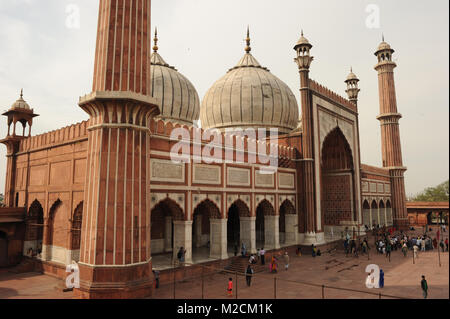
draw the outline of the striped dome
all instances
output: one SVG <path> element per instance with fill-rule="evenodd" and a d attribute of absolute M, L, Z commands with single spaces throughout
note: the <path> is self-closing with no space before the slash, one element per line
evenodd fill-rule
<path fill-rule="evenodd" d="M 199 96 L 194 86 L 186 77 L 181 74 L 173 67 L 166 63 L 156 50 L 151 57 L 151 88 L 150 92 L 153 97 L 159 100 L 161 113 L 157 118 L 183 124 L 191 125 L 199 119 L 200 107 Z"/>
<path fill-rule="evenodd" d="M 288 86 L 274 75 L 266 68 L 261 66 L 258 62 L 250 53 L 251 47 L 246 47 L 247 52 L 238 64 L 208 90 L 202 102 L 200 116 L 203 128 L 208 129 L 216 128 L 222 131 L 228 128 L 278 128 L 280 133 L 288 133 L 297 127 L 299 116 L 298 104 L 294 95 Z"/>

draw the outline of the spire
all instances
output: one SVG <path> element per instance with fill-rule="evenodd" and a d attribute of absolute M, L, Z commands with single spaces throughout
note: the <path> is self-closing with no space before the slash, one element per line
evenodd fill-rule
<path fill-rule="evenodd" d="M 23 99 L 23 88 L 21 89 L 20 98 Z"/>
<path fill-rule="evenodd" d="M 154 45 L 153 49 L 155 53 L 157 52 L 159 48 L 158 47 L 157 42 L 158 44 L 158 38 L 157 29 L 155 26 L 155 34 L 154 41 Z"/>
<path fill-rule="evenodd" d="M 384 32 L 383 34 L 382 32 L 382 42 L 385 42 Z"/>
<path fill-rule="evenodd" d="M 251 51 L 251 45 L 250 47 L 251 43 L 250 34 L 249 26 L 248 25 L 247 31 L 246 46 L 245 51 L 246 53 L 250 53 Z"/>

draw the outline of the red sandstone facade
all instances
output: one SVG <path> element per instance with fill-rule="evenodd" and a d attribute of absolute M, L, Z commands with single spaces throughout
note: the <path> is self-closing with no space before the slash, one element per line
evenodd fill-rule
<path fill-rule="evenodd" d="M 22 252 L 40 260 L 45 271 L 64 277 L 66 265 L 76 261 L 80 268 L 81 288 L 76 290 L 76 295 L 83 298 L 140 297 L 151 294 L 152 268 L 157 268 L 156 256 L 168 254 L 174 257 L 181 246 L 186 249 L 186 263 L 196 263 L 196 252 L 209 247 L 206 258 L 210 260 L 226 260 L 234 243 L 245 243 L 249 252 L 255 253 L 258 248 L 274 249 L 299 245 L 323 244 L 339 239 L 345 230 L 364 234 L 365 226 L 392 225 L 403 226 L 407 225 L 402 164 L 393 78 L 393 62 L 384 60 L 382 55 L 390 51 L 384 47 L 379 52 L 380 99 L 383 146 L 383 168 L 362 165 L 360 159 L 358 109 L 358 80 L 352 72 L 346 82 L 349 99 L 345 99 L 309 78 L 309 72 L 313 59 L 310 55 L 311 45 L 303 36 L 295 46 L 300 77 L 302 119 L 300 127 L 290 133 L 281 135 L 271 142 L 207 131 L 190 126 L 158 119 L 160 101 L 150 96 L 150 1 L 126 0 L 122 2 L 100 0 L 100 5 L 94 73 L 93 92 L 80 99 L 79 106 L 90 116 L 87 121 L 52 132 L 36 136 L 17 136 L 15 130 L 0 142 L 8 147 L 6 187 L 6 203 L 9 208 L 22 207 L 27 211 Z M 252 144 L 268 152 L 277 150 L 278 170 L 273 175 L 261 174 L 261 169 L 268 166 L 255 154 Z M 171 161 L 171 152 L 177 143 L 188 148 L 191 154 L 181 164 Z M 21 121 L 30 125 L 35 112 L 12 107 L 15 118 L 9 124 Z M 213 154 L 206 152 L 215 140 L 223 143 L 215 149 L 214 157 L 226 158 L 225 150 L 233 150 L 233 160 L 210 163 Z M 201 162 L 192 155 L 196 149 L 208 154 Z M 0 217 L 0 230 L 9 236 L 20 233 L 5 229 Z M 189 136 L 172 135 L 183 127 Z M 256 164 L 250 161 L 255 156 Z"/>

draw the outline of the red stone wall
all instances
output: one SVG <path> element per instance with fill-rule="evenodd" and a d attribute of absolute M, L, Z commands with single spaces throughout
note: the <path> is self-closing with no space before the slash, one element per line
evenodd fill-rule
<path fill-rule="evenodd" d="M 324 182 L 322 186 L 323 188 L 322 213 L 324 217 L 324 225 L 340 225 L 340 221 L 352 221 L 352 216 L 351 209 L 352 211 L 351 197 L 351 175 L 325 175 L 323 179 Z"/>

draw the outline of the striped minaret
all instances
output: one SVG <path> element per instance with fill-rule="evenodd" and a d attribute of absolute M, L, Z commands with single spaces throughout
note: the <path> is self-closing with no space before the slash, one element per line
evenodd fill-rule
<path fill-rule="evenodd" d="M 408 224 L 404 175 L 407 169 L 403 166 L 400 136 L 399 121 L 402 117 L 397 108 L 396 94 L 394 78 L 394 70 L 397 65 L 392 59 L 392 54 L 395 52 L 388 43 L 384 42 L 384 37 L 375 54 L 378 58 L 378 62 L 374 69 L 378 72 L 379 84 L 380 112 L 378 119 L 381 124 L 382 152 L 383 167 L 388 168 L 390 172 L 391 180 L 391 190 L 394 225 L 400 228 L 405 228 Z"/>
<path fill-rule="evenodd" d="M 80 257 L 80 289 L 76 289 L 76 295 L 82 298 L 133 298 L 147 296 L 151 293 L 151 270 L 149 187 L 149 138 L 148 119 L 160 113 L 153 98 L 148 96 L 150 79 L 150 0 L 100 0 L 100 4 L 93 84 L 93 92 L 80 99 L 79 106 L 90 115 L 87 154 L 87 165 L 85 185 Z"/>

